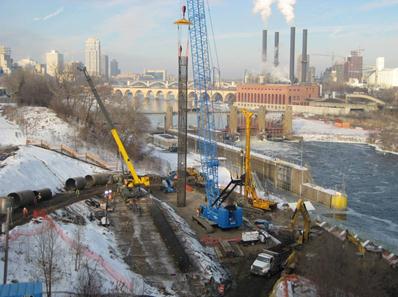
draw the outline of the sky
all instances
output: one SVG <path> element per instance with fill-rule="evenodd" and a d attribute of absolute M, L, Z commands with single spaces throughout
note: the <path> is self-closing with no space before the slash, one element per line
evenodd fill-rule
<path fill-rule="evenodd" d="M 84 62 L 84 42 L 89 37 L 96 37 L 100 39 L 102 52 L 117 60 L 123 72 L 142 72 L 145 68 L 164 69 L 171 73 L 177 73 L 177 28 L 173 23 L 180 15 L 181 0 L 0 0 L 0 45 L 5 45 L 11 48 L 14 60 L 29 58 L 45 63 L 45 53 L 53 49 L 62 52 L 66 61 L 79 60 Z M 260 15 L 253 12 L 254 0 L 204 0 L 210 3 L 214 35 L 214 41 L 209 27 L 209 32 L 212 44 L 216 43 L 222 77 L 228 79 L 241 79 L 245 70 L 256 72 L 261 71 L 261 30 L 266 27 L 269 31 L 269 44 L 273 44 L 273 32 L 280 31 L 280 41 L 281 71 L 288 73 L 289 29 L 291 25 L 297 26 L 296 45 L 297 56 L 301 51 L 302 28 L 309 29 L 308 46 L 312 66 L 316 66 L 318 74 L 332 63 L 332 53 L 337 61 L 340 56 L 348 56 L 351 49 L 364 49 L 365 66 L 374 65 L 376 57 L 385 56 L 387 67 L 398 67 L 398 56 L 396 52 L 398 45 L 398 0 L 295 0 L 294 19 L 289 25 L 278 8 L 278 0 L 273 3 L 271 16 L 265 24 Z M 274 50 L 269 46 L 270 59 Z"/>

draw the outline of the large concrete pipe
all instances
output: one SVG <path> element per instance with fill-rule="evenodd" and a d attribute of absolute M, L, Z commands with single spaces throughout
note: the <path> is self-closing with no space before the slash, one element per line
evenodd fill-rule
<path fill-rule="evenodd" d="M 76 177 L 72 178 L 69 178 L 67 181 L 66 179 L 65 188 L 67 191 L 73 191 L 77 189 L 81 190 L 82 189 L 86 186 L 86 179 L 83 177 Z"/>
<path fill-rule="evenodd" d="M 23 207 L 34 203 L 35 195 L 33 191 L 28 190 L 26 191 L 16 192 L 8 194 L 9 197 L 12 197 L 14 202 L 15 208 L 19 207 Z"/>
<path fill-rule="evenodd" d="M 42 201 L 49 200 L 52 198 L 52 191 L 50 189 L 46 188 L 42 189 L 33 191 L 38 201 Z"/>
<path fill-rule="evenodd" d="M 7 214 L 7 208 L 12 208 L 14 207 L 13 202 L 13 198 L 11 197 L 0 197 L 0 214 Z"/>
<path fill-rule="evenodd" d="M 109 182 L 112 182 L 111 175 L 112 174 L 96 174 L 94 175 L 86 175 L 85 178 L 87 187 L 92 187 L 98 185 L 105 185 Z"/>

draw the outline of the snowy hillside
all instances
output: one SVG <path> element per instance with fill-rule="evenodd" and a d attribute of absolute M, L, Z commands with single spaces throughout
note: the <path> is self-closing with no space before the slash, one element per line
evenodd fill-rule
<path fill-rule="evenodd" d="M 90 268 L 95 271 L 99 278 L 104 293 L 119 291 L 130 292 L 139 295 L 163 296 L 157 290 L 146 283 L 141 276 L 130 271 L 119 252 L 114 234 L 107 229 L 99 226 L 94 222 L 85 219 L 85 225 L 80 230 L 81 234 L 82 256 L 81 263 L 87 262 Z M 57 234 L 57 247 L 56 252 L 59 269 L 59 280 L 54 283 L 53 291 L 77 292 L 79 281 L 79 272 L 74 270 L 75 262 L 76 233 L 79 226 L 71 223 L 65 223 L 57 220 L 66 214 L 78 214 L 86 218 L 90 211 L 84 203 L 80 202 L 73 205 L 64 210 L 59 210 L 53 215 L 54 229 Z M 10 232 L 10 247 L 8 280 L 29 281 L 36 280 L 39 273 L 37 265 L 37 248 L 42 226 L 49 223 L 43 221 L 39 224 L 32 222 L 15 228 Z M 5 262 L 0 259 L 0 270 Z M 5 237 L 1 237 L 2 242 Z"/>
<path fill-rule="evenodd" d="M 366 143 L 369 135 L 369 132 L 360 128 L 340 128 L 336 127 L 331 123 L 326 123 L 323 121 L 310 119 L 298 118 L 294 118 L 293 121 L 293 131 L 294 135 L 301 136 L 303 137 L 305 141 L 324 141 L 347 142 L 351 142 Z"/>
<path fill-rule="evenodd" d="M 26 143 L 26 139 L 20 128 L 15 124 L 5 119 L 4 117 L 0 116 L 0 146 L 15 145 L 22 145 Z"/>
<path fill-rule="evenodd" d="M 31 190 L 45 188 L 50 188 L 53 192 L 57 192 L 64 187 L 66 179 L 77 176 L 85 176 L 85 175 L 103 171 L 102 169 L 70 158 L 54 152 L 31 146 L 21 146 L 14 156 L 10 156 L 5 160 L 0 162 L 0 178 L 2 182 L 0 185 L 0 195 L 6 195 L 12 191 Z"/>

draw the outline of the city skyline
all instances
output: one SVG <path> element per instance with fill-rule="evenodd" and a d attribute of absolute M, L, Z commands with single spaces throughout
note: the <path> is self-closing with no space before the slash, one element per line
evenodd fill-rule
<path fill-rule="evenodd" d="M 13 1 L 6 0 L 1 2 L 0 9 L 9 12 L 0 21 L 1 26 L 6 29 L 0 31 L 0 43 L 12 49 L 12 55 L 15 61 L 28 57 L 41 62 L 45 61 L 45 53 L 55 49 L 64 54 L 66 61 L 84 60 L 84 41 L 93 35 L 98 38 L 109 57 L 117 59 L 123 72 L 141 72 L 146 68 L 163 68 L 172 73 L 176 73 L 176 55 L 177 31 L 172 22 L 180 15 L 179 2 L 170 0 L 134 1 L 117 0 L 111 1 L 95 0 L 82 2 L 76 1 L 45 0 L 28 5 Z M 296 6 L 295 24 L 298 34 L 298 41 L 296 55 L 300 54 L 300 33 L 303 28 L 309 29 L 309 38 L 308 51 L 311 57 L 311 65 L 316 67 L 318 73 L 331 64 L 331 58 L 311 55 L 315 53 L 327 55 L 333 53 L 337 56 L 349 56 L 351 49 L 364 48 L 364 65 L 373 65 L 377 56 L 386 57 L 387 67 L 398 66 L 398 58 L 393 54 L 398 42 L 394 35 L 398 32 L 398 23 L 393 19 L 398 7 L 398 1 L 364 1 L 354 0 L 349 3 L 338 0 L 331 3 L 319 0 L 316 6 L 312 5 L 310 0 L 298 0 Z M 224 78 L 241 78 L 245 69 L 252 71 L 261 71 L 261 30 L 265 27 L 261 17 L 253 14 L 253 2 L 234 0 L 230 2 L 223 0 L 212 0 L 212 15 L 221 69 Z M 276 31 L 280 31 L 280 58 L 282 70 L 287 73 L 289 44 L 289 26 L 280 12 L 274 6 L 267 27 L 271 34 Z"/>

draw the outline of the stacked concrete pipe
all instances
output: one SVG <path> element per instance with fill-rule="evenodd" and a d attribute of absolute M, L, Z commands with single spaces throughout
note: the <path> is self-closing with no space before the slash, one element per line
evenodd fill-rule
<path fill-rule="evenodd" d="M 85 188 L 86 184 L 86 179 L 83 177 L 73 177 L 75 178 L 70 178 L 66 180 L 65 187 L 66 190 L 69 191 L 81 190 Z"/>

